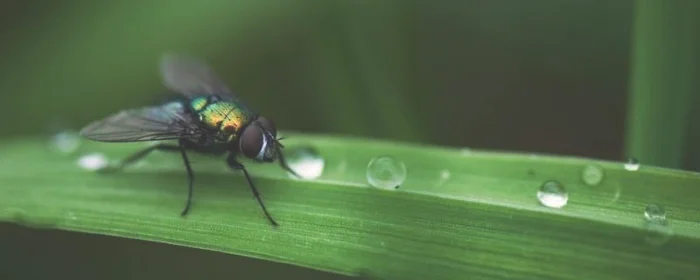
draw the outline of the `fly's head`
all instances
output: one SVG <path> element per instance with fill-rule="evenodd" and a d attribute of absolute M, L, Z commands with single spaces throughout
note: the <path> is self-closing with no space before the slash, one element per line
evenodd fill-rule
<path fill-rule="evenodd" d="M 263 117 L 259 117 L 245 128 L 242 133 L 239 143 L 239 149 L 246 157 L 263 162 L 273 162 L 277 156 L 281 145 L 276 137 L 277 135 L 276 127 L 274 122 Z"/>

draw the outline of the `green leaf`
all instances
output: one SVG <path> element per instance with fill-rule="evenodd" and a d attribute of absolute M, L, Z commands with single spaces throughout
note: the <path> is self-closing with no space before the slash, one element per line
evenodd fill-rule
<path fill-rule="evenodd" d="M 370 140 L 289 133 L 285 143 L 287 151 L 300 147 L 313 146 L 326 163 L 322 176 L 314 180 L 293 179 L 275 164 L 246 163 L 270 211 L 281 225 L 275 229 L 268 224 L 240 173 L 229 170 L 222 159 L 191 155 L 195 172 L 194 204 L 190 215 L 185 218 L 178 216 L 186 198 L 186 175 L 178 154 L 154 153 L 143 162 L 120 173 L 100 174 L 82 169 L 75 164 L 80 155 L 99 151 L 114 161 L 146 146 L 142 143 L 122 144 L 83 142 L 78 151 L 67 155 L 48 148 L 48 140 L 32 138 L 9 139 L 0 145 L 0 220 L 32 226 L 102 234 L 167 243 L 265 259 L 350 275 L 366 275 L 381 279 L 471 279 L 475 278 L 532 279 L 696 279 L 700 273 L 700 213 L 699 202 L 700 174 L 643 166 L 637 171 L 626 171 L 623 164 L 576 158 L 453 149 Z M 407 166 L 407 178 L 397 191 L 367 187 L 366 170 L 369 160 L 380 155 L 389 155 L 401 160 Z M 561 210 L 540 205 L 536 194 L 541 185 L 548 180 L 560 181 L 568 195 L 568 203 Z M 645 207 L 653 204 L 665 208 L 666 223 L 644 222 Z M 604 170 L 602 181 L 596 185 L 585 184 L 582 175 L 586 166 Z"/>

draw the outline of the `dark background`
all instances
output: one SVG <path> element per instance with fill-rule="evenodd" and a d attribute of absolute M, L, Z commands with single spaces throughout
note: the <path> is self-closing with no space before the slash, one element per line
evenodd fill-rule
<path fill-rule="evenodd" d="M 597 159 L 622 160 L 628 98 L 634 1 L 621 0 L 613 1 L 448 1 L 213 1 L 0 1 L 0 93 L 4 101 L 0 115 L 2 136 L 47 134 L 57 129 L 78 129 L 84 124 L 125 108 L 143 106 L 165 90 L 159 80 L 156 64 L 162 51 L 184 51 L 206 59 L 247 103 L 285 130 L 339 134 L 447 146 L 584 156 Z M 10 225 L 0 225 L 2 279 L 67 276 L 103 279 L 237 279 L 241 276 L 272 276 L 305 279 L 329 275 L 299 268 L 173 246 L 74 233 L 32 230 Z"/>

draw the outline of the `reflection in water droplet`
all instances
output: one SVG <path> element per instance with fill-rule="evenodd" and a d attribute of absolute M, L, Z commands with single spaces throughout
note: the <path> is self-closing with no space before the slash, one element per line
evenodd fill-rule
<path fill-rule="evenodd" d="M 51 149 L 60 153 L 69 154 L 75 152 L 78 148 L 81 142 L 81 140 L 78 134 L 74 132 L 66 131 L 61 132 L 57 133 L 52 136 L 50 142 L 50 147 Z"/>
<path fill-rule="evenodd" d="M 285 159 L 292 170 L 294 170 L 298 175 L 304 179 L 316 179 L 322 175 L 324 168 L 325 161 L 314 148 L 306 146 L 301 147 L 292 147 L 285 149 L 284 153 Z M 290 178 L 298 178 L 292 174 L 289 173 Z"/>
<path fill-rule="evenodd" d="M 602 168 L 594 165 L 588 165 L 583 169 L 582 174 L 582 179 L 585 184 L 592 186 L 598 185 L 602 181 L 604 176 L 604 172 Z"/>
<path fill-rule="evenodd" d="M 649 222 L 661 223 L 665 223 L 666 217 L 666 213 L 665 209 L 661 206 L 654 204 L 650 204 L 645 207 L 644 215 L 645 219 Z"/>
<path fill-rule="evenodd" d="M 51 228 L 55 227 L 56 223 L 56 219 L 50 215 L 42 215 L 35 213 L 29 213 L 25 210 L 20 208 L 12 207 L 8 207 L 4 209 L 0 215 L 7 217 L 11 221 L 18 224 L 28 227 L 35 228 Z"/>
<path fill-rule="evenodd" d="M 3 216 L 7 216 L 10 220 L 17 223 L 22 224 L 25 222 L 26 218 L 26 213 L 27 212 L 22 209 L 14 207 L 10 207 L 3 209 Z"/>
<path fill-rule="evenodd" d="M 369 184 L 377 188 L 390 189 L 396 189 L 405 181 L 407 172 L 405 164 L 399 160 L 389 156 L 380 156 L 372 159 L 368 164 L 366 174 Z"/>
<path fill-rule="evenodd" d="M 638 160 L 635 158 L 633 157 L 628 159 L 627 163 L 625 163 L 624 168 L 629 171 L 635 171 L 639 170 L 640 166 L 640 164 Z"/>
<path fill-rule="evenodd" d="M 556 181 L 553 180 L 543 183 L 537 193 L 537 197 L 541 204 L 548 207 L 553 208 L 561 208 L 567 204 L 568 200 L 568 195 L 563 185 Z"/>
<path fill-rule="evenodd" d="M 673 230 L 667 223 L 651 222 L 646 222 L 645 225 L 646 234 L 645 239 L 646 243 L 654 246 L 658 246 L 662 245 L 666 243 L 671 239 L 674 234 Z"/>
<path fill-rule="evenodd" d="M 91 153 L 82 156 L 78 159 L 77 163 L 81 168 L 92 171 L 101 169 L 107 167 L 108 163 L 108 159 L 103 154 L 99 153 Z"/>

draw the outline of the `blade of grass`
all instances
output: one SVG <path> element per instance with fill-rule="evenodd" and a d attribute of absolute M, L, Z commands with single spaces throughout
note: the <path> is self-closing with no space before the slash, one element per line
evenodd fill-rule
<path fill-rule="evenodd" d="M 687 145 L 697 145 L 693 142 L 686 144 L 687 135 L 690 131 L 692 105 L 696 107 L 700 91 L 698 58 L 700 53 L 700 2 L 638 0 L 636 7 L 633 59 L 627 126 L 626 154 L 647 163 L 672 168 L 683 168 L 684 158 L 689 156 Z"/>
<path fill-rule="evenodd" d="M 265 259 L 351 275 L 361 272 L 383 279 L 453 279 L 457 278 L 528 279 L 696 279 L 700 272 L 700 211 L 697 206 L 700 174 L 643 166 L 637 171 L 626 171 L 620 163 L 595 161 L 587 159 L 459 150 L 370 140 L 288 133 L 287 149 L 313 144 L 324 158 L 325 168 L 322 177 L 311 181 L 292 179 L 275 165 L 248 165 L 272 214 L 281 224 L 277 230 L 268 225 L 241 176 L 228 170 L 222 160 L 191 156 L 196 175 L 194 204 L 191 215 L 183 219 L 178 216 L 186 196 L 185 173 L 177 155 L 156 153 L 140 165 L 117 174 L 97 174 L 80 169 L 74 164 L 78 154 L 101 151 L 113 159 L 121 158 L 144 145 L 84 143 L 78 153 L 70 156 L 48 152 L 44 140 L 27 138 L 0 143 L 0 194 L 0 220 L 35 226 L 102 234 L 161 242 Z M 366 188 L 365 169 L 369 160 L 378 155 L 392 155 L 407 164 L 408 176 L 399 190 L 389 191 Z M 664 236 L 663 245 L 653 246 L 644 241 L 654 233 L 645 230 L 643 212 L 648 203 L 665 207 L 672 235 Z M 568 205 L 561 209 L 549 209 L 538 204 L 535 193 L 545 180 L 558 180 L 566 187 L 569 196 Z M 602 183 L 592 186 L 582 183 L 582 169 L 590 164 L 605 171 Z"/>

